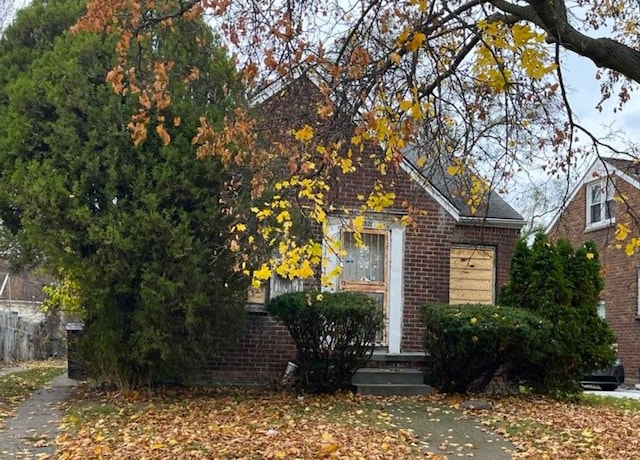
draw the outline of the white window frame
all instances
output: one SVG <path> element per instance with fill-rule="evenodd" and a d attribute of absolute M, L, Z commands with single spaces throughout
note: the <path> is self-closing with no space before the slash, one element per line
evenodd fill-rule
<path fill-rule="evenodd" d="M 637 304 L 637 308 L 636 317 L 640 319 L 640 268 L 638 268 L 637 271 L 637 283 L 636 285 L 637 289 L 636 294 Z"/>
<path fill-rule="evenodd" d="M 608 179 L 602 179 L 586 184 L 586 229 L 592 229 L 607 226 L 615 224 L 615 210 L 614 201 L 615 190 L 612 182 Z M 597 220 L 592 220 L 592 206 L 600 206 L 600 218 Z M 598 188 L 598 193 L 600 197 L 600 201 L 593 201 L 594 188 Z M 607 209 L 610 215 L 606 218 Z M 606 189 L 606 192 L 601 192 Z"/>

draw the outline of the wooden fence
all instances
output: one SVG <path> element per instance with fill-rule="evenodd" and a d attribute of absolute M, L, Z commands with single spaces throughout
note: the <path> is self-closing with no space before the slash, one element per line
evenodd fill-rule
<path fill-rule="evenodd" d="M 35 310 L 39 306 L 34 306 L 33 314 L 25 314 L 21 309 L 9 308 L 5 306 L 0 306 L 0 362 L 9 362 L 39 359 L 44 359 L 64 353 L 63 340 L 63 335 L 60 329 L 60 315 L 50 315 L 38 314 Z"/>

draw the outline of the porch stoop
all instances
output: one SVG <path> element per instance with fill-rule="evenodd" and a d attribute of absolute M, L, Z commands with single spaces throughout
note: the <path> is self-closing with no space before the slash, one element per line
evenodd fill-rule
<path fill-rule="evenodd" d="M 425 395 L 430 393 L 431 389 L 429 385 L 424 384 L 424 374 L 416 369 L 395 367 L 393 368 L 362 368 L 357 371 L 352 378 L 352 383 L 357 389 L 357 393 L 361 394 L 378 395 L 401 395 L 405 396 L 412 395 Z"/>

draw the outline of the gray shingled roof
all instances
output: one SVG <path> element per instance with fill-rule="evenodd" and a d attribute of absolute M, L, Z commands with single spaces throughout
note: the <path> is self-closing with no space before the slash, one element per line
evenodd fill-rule
<path fill-rule="evenodd" d="M 635 179 L 640 181 L 640 162 L 637 160 L 628 160 L 616 158 L 604 157 L 600 159 L 607 163 L 631 177 Z"/>
<path fill-rule="evenodd" d="M 433 187 L 458 210 L 461 217 L 469 217 L 508 220 L 524 223 L 523 217 L 514 209 L 498 194 L 492 190 L 487 193 L 482 204 L 478 208 L 475 214 L 472 213 L 464 197 L 469 195 L 471 180 L 471 174 L 451 176 L 447 171 L 448 166 L 452 165 L 451 158 L 428 158 L 425 164 L 421 167 L 417 166 L 420 153 L 418 147 L 410 146 L 403 151 L 404 159 Z"/>

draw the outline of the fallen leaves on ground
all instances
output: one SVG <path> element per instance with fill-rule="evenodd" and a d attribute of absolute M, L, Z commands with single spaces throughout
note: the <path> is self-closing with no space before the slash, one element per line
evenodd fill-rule
<path fill-rule="evenodd" d="M 290 459 L 403 459 L 420 458 L 450 460 L 461 455 L 482 458 L 482 446 L 473 446 L 472 452 L 467 454 L 428 452 L 419 447 L 424 444 L 407 425 L 399 429 L 396 423 L 409 418 L 389 415 L 392 408 L 421 407 L 419 412 L 410 411 L 412 419 L 419 413 L 438 424 L 429 408 L 447 407 L 466 418 L 473 418 L 490 430 L 505 435 L 514 445 L 512 459 L 606 459 L 611 460 L 635 458 L 640 450 L 640 403 L 617 406 L 525 396 L 490 398 L 490 409 L 461 409 L 466 398 L 437 395 L 413 398 L 369 398 L 347 393 L 335 396 L 296 396 L 289 393 L 224 390 L 161 390 L 153 395 L 102 393 L 98 399 L 90 392 L 78 398 L 69 409 L 62 435 L 57 438 L 58 460 L 95 459 Z"/>
<path fill-rule="evenodd" d="M 637 457 L 640 450 L 640 402 L 630 401 L 626 408 L 617 399 L 609 403 L 603 400 L 597 403 L 588 403 L 583 400 L 569 401 L 562 401 L 541 397 L 514 396 L 494 399 L 492 410 L 478 412 L 476 416 L 482 419 L 484 424 L 507 437 L 516 447 L 513 453 L 513 459 L 576 459 L 589 460 L 593 459 L 626 460 Z M 448 399 L 453 405 L 453 397 Z"/>
<path fill-rule="evenodd" d="M 143 397 L 137 394 L 121 395 L 107 394 L 99 401 L 85 401 L 76 412 L 68 416 L 64 432 L 57 440 L 59 460 L 108 458 L 113 459 L 144 458 L 149 459 L 348 459 L 407 459 L 419 456 L 413 435 L 408 431 L 385 426 L 384 416 L 369 408 L 365 409 L 359 397 L 351 394 L 344 394 L 333 397 L 308 396 L 300 397 L 287 393 L 268 393 L 184 391 L 164 391 L 152 397 Z"/>

